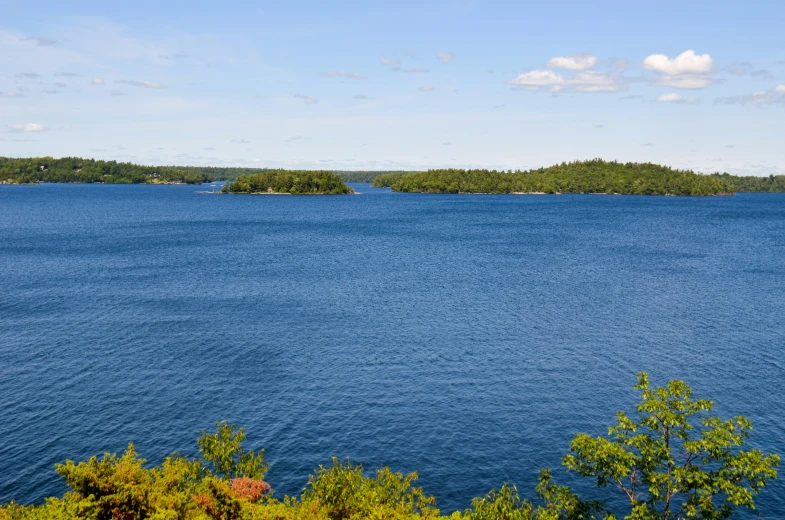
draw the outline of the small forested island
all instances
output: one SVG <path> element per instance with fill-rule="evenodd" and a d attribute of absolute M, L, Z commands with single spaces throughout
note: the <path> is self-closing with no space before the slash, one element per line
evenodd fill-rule
<path fill-rule="evenodd" d="M 594 437 L 583 432 L 574 436 L 561 464 L 569 471 L 595 482 L 598 489 L 586 500 L 567 485 L 559 484 L 553 471 L 542 469 L 532 498 L 521 497 L 517 487 L 506 483 L 471 501 L 470 508 L 445 515 L 437 507 L 436 498 L 415 485 L 418 473 L 403 474 L 385 467 L 368 474 L 362 466 L 334 458 L 331 465 L 317 467 L 300 496 L 276 497 L 265 478 L 268 468 L 264 450 L 248 450 L 243 446 L 245 430 L 227 422 L 217 423 L 215 433 L 204 431 L 197 441 L 198 455 L 194 457 L 174 453 L 157 466 L 149 466 L 137 453 L 132 443 L 122 456 L 107 453 L 83 462 L 66 461 L 55 469 L 71 490 L 60 497 L 50 497 L 43 504 L 26 506 L 13 502 L 0 506 L 0 520 L 243 520 L 247 519 L 294 520 L 609 520 L 618 518 L 659 520 L 731 518 L 739 509 L 755 510 L 755 497 L 777 474 L 780 457 L 745 445 L 753 425 L 740 414 L 726 420 L 712 414 L 713 401 L 692 398 L 692 390 L 684 381 L 672 380 L 662 387 L 651 387 L 646 373 L 640 373 L 635 388 L 641 394 L 636 414 L 619 412 L 607 435 Z"/>
<path fill-rule="evenodd" d="M 42 182 L 73 183 L 138 184 L 144 183 L 155 184 L 200 184 L 216 180 L 203 171 L 170 166 L 144 166 L 130 163 L 70 157 L 56 159 L 51 157 L 27 158 L 14 158 L 0 157 L 0 184 L 26 184 Z"/>
<path fill-rule="evenodd" d="M 304 171 L 272 170 L 267 172 L 240 176 L 233 182 L 228 182 L 222 187 L 221 193 L 244 194 L 259 194 L 326 195 L 349 194 L 354 193 L 354 190 L 346 185 L 339 175 L 328 171 Z"/>

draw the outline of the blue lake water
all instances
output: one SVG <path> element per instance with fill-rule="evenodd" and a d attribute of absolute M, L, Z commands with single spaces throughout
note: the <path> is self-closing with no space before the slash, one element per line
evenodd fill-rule
<path fill-rule="evenodd" d="M 619 410 L 633 410 L 635 373 L 645 369 L 659 385 L 673 377 L 687 380 L 699 396 L 715 399 L 719 415 L 744 414 L 753 421 L 752 446 L 785 455 L 785 194 L 750 194 L 717 198 L 581 196 L 436 196 L 395 193 L 354 185 L 363 195 L 335 197 L 215 196 L 194 194 L 194 186 L 37 185 L 0 187 L 0 501 L 36 502 L 65 488 L 52 469 L 55 463 L 123 449 L 129 441 L 153 463 L 172 451 L 194 454 L 197 434 L 223 418 L 247 427 L 250 447 L 265 446 L 272 466 L 267 476 L 279 496 L 299 493 L 313 469 L 334 455 L 406 472 L 417 470 L 426 491 L 436 495 L 443 512 L 466 508 L 471 499 L 508 480 L 532 497 L 538 468 L 552 467 L 558 482 L 576 482 L 558 467 L 574 432 L 603 434 Z M 758 498 L 764 518 L 785 518 L 785 474 Z"/>

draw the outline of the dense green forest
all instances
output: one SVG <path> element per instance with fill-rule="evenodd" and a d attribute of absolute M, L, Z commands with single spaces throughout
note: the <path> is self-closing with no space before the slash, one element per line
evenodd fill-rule
<path fill-rule="evenodd" d="M 137 164 L 70 157 L 55 159 L 50 157 L 30 158 L 21 159 L 0 157 L 0 183 L 24 183 L 47 182 L 91 183 L 179 183 L 198 184 L 215 180 L 208 175 L 198 170 L 185 169 L 177 167 L 142 166 Z"/>
<path fill-rule="evenodd" d="M 264 173 L 277 170 L 272 168 L 221 167 L 179 166 L 178 168 L 189 172 L 206 175 L 212 180 L 228 180 L 232 181 L 242 176 Z M 391 171 L 366 171 L 360 170 L 356 171 L 330 170 L 333 173 L 338 174 L 345 183 L 370 183 L 379 175 L 391 173 L 398 173 Z"/>
<path fill-rule="evenodd" d="M 423 173 L 421 172 L 396 172 L 394 173 L 383 174 L 374 178 L 372 182 L 372 187 L 387 188 L 391 188 L 393 184 L 397 183 L 402 177 L 408 173 Z"/>
<path fill-rule="evenodd" d="M 448 169 L 409 173 L 397 177 L 381 176 L 374 181 L 374 186 L 389 185 L 394 191 L 434 193 L 593 193 L 651 195 L 714 195 L 734 193 L 734 184 L 724 177 L 697 174 L 691 171 L 679 170 L 649 163 L 620 163 L 597 159 L 561 164 L 549 167 L 526 171 L 507 172 L 501 171 Z"/>
<path fill-rule="evenodd" d="M 641 395 L 635 414 L 617 413 L 617 421 L 604 436 L 575 435 L 562 462 L 567 470 L 586 478 L 600 489 L 593 495 L 610 501 L 583 499 L 569 487 L 555 483 L 551 470 L 541 470 L 534 500 L 522 498 L 514 485 L 507 484 L 471 501 L 470 508 L 443 517 L 434 498 L 415 485 L 417 473 L 405 475 L 383 468 L 369 474 L 361 466 L 333 458 L 331 466 L 318 466 L 300 496 L 277 498 L 264 478 L 268 468 L 264 450 L 245 450 L 245 430 L 226 422 L 217 423 L 215 433 L 203 431 L 197 442 L 199 454 L 194 458 L 179 454 L 170 455 L 159 466 L 149 467 L 130 444 L 124 455 L 106 454 L 78 463 L 71 461 L 56 465 L 56 471 L 70 489 L 62 498 L 49 498 L 42 505 L 27 506 L 11 503 L 0 507 L 0 520 L 362 520 L 613 520 L 621 517 L 632 520 L 729 519 L 738 508 L 755 509 L 755 497 L 776 474 L 780 456 L 744 447 L 752 427 L 750 420 L 738 415 L 726 421 L 711 415 L 712 401 L 692 398 L 692 390 L 684 381 L 672 380 L 662 387 L 651 387 L 646 373 L 639 373 L 634 387 Z"/>
<path fill-rule="evenodd" d="M 717 173 L 712 175 L 718 178 L 733 187 L 733 191 L 738 192 L 785 192 L 785 175 L 762 177 L 748 176 L 734 176 L 727 173 Z"/>
<path fill-rule="evenodd" d="M 333 172 L 340 175 L 344 182 L 351 183 L 371 183 L 377 177 L 381 175 L 401 173 L 407 173 L 402 171 L 364 171 L 360 170 L 356 171 L 336 171 Z"/>
<path fill-rule="evenodd" d="M 342 184 L 348 182 L 372 182 L 372 187 L 387 187 L 403 192 L 448 193 L 607 193 L 649 195 L 715 195 L 739 192 L 785 192 L 785 175 L 763 177 L 735 176 L 725 173 L 703 175 L 649 163 L 622 163 L 598 159 L 565 163 L 549 167 L 525 171 L 438 169 L 419 172 L 395 171 L 303 171 L 261 168 L 190 166 L 146 166 L 129 163 L 70 157 L 10 158 L 0 157 L 0 183 L 70 182 L 75 183 L 182 183 L 195 184 L 219 180 L 240 181 L 231 192 L 239 193 L 260 187 L 259 182 L 273 182 L 267 187 L 289 193 L 293 189 L 300 193 L 344 193 Z M 287 188 L 289 180 L 294 184 Z"/>
<path fill-rule="evenodd" d="M 284 194 L 350 194 L 354 191 L 345 184 L 339 175 L 328 171 L 309 171 L 272 170 L 266 172 L 240 176 L 233 182 L 227 182 L 222 189 L 222 193 L 253 194 L 271 193 Z"/>
<path fill-rule="evenodd" d="M 266 168 L 202 166 L 144 166 L 128 163 L 71 157 L 56 159 L 51 157 L 25 158 L 20 159 L 0 157 L 0 183 L 70 182 L 75 183 L 186 183 L 192 184 L 222 180 L 234 181 L 240 177 L 281 171 L 280 169 Z M 370 183 L 376 177 L 383 174 L 398 173 L 390 171 L 331 171 L 340 176 L 343 182 Z"/>
<path fill-rule="evenodd" d="M 211 180 L 234 180 L 241 176 L 276 171 L 276 169 L 272 168 L 233 167 L 205 166 L 172 166 L 175 168 L 198 175 L 204 175 Z"/>

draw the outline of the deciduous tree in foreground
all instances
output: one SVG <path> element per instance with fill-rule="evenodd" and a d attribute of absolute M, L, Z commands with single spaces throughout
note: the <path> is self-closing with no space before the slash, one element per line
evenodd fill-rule
<path fill-rule="evenodd" d="M 635 417 L 619 412 L 617 422 L 604 437 L 576 434 L 563 462 L 567 469 L 595 480 L 600 489 L 609 491 L 608 501 L 584 501 L 572 489 L 555 484 L 549 470 L 542 470 L 534 501 L 521 498 L 516 487 L 508 484 L 472 501 L 470 509 L 450 515 L 450 520 L 587 520 L 592 519 L 665 520 L 688 519 L 712 520 L 730 518 L 736 508 L 755 508 L 754 499 L 769 480 L 776 478 L 779 456 L 743 448 L 752 427 L 749 421 L 740 415 L 725 421 L 711 415 L 712 401 L 692 398 L 691 388 L 682 381 L 671 381 L 664 387 L 651 388 L 646 373 L 640 373 L 635 388 L 642 393 Z M 70 461 L 56 467 L 72 491 L 38 506 L 22 506 L 12 503 L 0 508 L 0 520 L 239 520 L 245 519 L 306 520 L 433 520 L 442 518 L 433 498 L 414 485 L 418 474 L 403 475 L 383 468 L 368 476 L 361 466 L 333 459 L 332 466 L 318 468 L 300 497 L 273 498 L 268 484 L 262 480 L 267 470 L 263 451 L 244 450 L 245 430 L 224 422 L 217 424 L 216 433 L 203 432 L 197 443 L 202 456 L 192 459 L 179 455 L 170 456 L 159 466 L 147 469 L 131 445 L 122 457 L 109 454 L 77 464 Z"/>
<path fill-rule="evenodd" d="M 630 508 L 629 519 L 661 519 L 666 520 L 682 518 L 719 519 L 729 518 L 735 507 L 754 508 L 754 497 L 769 480 L 777 477 L 778 455 L 766 455 L 759 450 L 742 450 L 753 425 L 742 415 L 726 420 L 706 414 L 713 409 L 713 402 L 703 399 L 693 400 L 691 388 L 682 381 L 671 381 L 664 387 L 651 388 L 647 374 L 641 373 L 635 386 L 641 393 L 637 420 L 619 411 L 617 424 L 609 429 L 608 437 L 594 437 L 584 434 L 576 435 L 571 444 L 571 453 L 564 458 L 563 465 L 583 476 L 594 477 L 599 488 L 613 488 L 627 498 Z"/>

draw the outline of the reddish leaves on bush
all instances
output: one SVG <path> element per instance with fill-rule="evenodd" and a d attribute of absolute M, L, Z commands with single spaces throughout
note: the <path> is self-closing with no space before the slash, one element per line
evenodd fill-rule
<path fill-rule="evenodd" d="M 266 493 L 270 491 L 271 487 L 268 483 L 262 480 L 255 479 L 244 477 L 239 477 L 232 480 L 231 488 L 236 494 L 240 498 L 248 500 L 252 502 L 257 502 Z"/>

